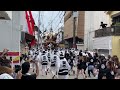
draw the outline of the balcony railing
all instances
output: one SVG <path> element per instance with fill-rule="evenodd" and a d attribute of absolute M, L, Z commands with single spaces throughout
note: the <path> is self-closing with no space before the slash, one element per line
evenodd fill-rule
<path fill-rule="evenodd" d="M 111 27 L 107 27 L 103 29 L 96 30 L 95 33 L 95 37 L 99 37 L 110 36 L 120 36 L 120 26 L 115 26 Z"/>

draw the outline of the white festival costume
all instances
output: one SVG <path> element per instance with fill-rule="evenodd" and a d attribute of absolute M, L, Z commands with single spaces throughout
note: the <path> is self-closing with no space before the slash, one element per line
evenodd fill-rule
<path fill-rule="evenodd" d="M 44 71 L 45 72 L 47 73 L 48 60 L 48 58 L 46 54 L 42 54 L 41 57 L 41 62 L 40 60 L 42 67 L 42 75 Z"/>
<path fill-rule="evenodd" d="M 65 59 L 61 59 L 59 63 L 59 67 L 58 78 L 61 79 L 68 79 L 68 73 L 70 69 L 70 66 L 66 59 L 64 58 Z"/>
<path fill-rule="evenodd" d="M 54 54 L 53 56 L 52 54 L 51 63 L 51 71 L 53 75 L 53 76 L 58 72 L 59 68 L 58 65 L 59 67 L 60 57 L 59 59 L 58 55 Z"/>

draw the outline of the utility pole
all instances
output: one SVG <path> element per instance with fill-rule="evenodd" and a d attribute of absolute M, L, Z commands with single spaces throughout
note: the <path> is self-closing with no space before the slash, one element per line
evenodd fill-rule
<path fill-rule="evenodd" d="M 39 48 L 40 36 L 40 30 L 39 32 L 40 28 L 40 10 L 39 12 L 38 23 L 38 46 Z"/>
<path fill-rule="evenodd" d="M 73 48 L 76 48 L 76 41 L 75 36 L 76 38 L 76 21 L 77 15 L 77 11 L 73 11 Z"/>
<path fill-rule="evenodd" d="M 40 17 L 40 11 L 39 11 L 38 24 L 38 48 L 40 46 L 43 50 L 42 40 L 42 36 L 39 34 L 43 33 L 40 31 L 40 24 L 41 26 Z M 39 44 L 39 42 L 40 42 L 40 43 Z"/>

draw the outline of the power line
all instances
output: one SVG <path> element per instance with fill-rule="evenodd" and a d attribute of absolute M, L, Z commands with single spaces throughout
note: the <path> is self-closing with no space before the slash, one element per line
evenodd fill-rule
<path fill-rule="evenodd" d="M 63 11 L 64 14 L 63 10 L 59 16 L 59 18 L 62 14 Z M 57 21 L 54 23 L 57 23 L 58 19 Z"/>
<path fill-rule="evenodd" d="M 43 12 L 41 12 L 41 24 L 42 28 L 44 24 L 43 21 L 43 15 L 42 17 Z M 44 31 L 44 30 L 43 29 L 43 31 Z"/>
<path fill-rule="evenodd" d="M 38 18 L 39 22 L 39 28 L 42 28 L 41 29 L 44 33 L 44 24 L 43 17 L 43 13 L 42 10 L 39 14 L 39 20 Z M 42 29 L 43 27 L 43 31 Z M 41 26 L 42 27 L 40 27 L 40 26 Z"/>
<path fill-rule="evenodd" d="M 48 28 L 48 26 L 52 25 L 52 24 L 59 15 L 60 14 L 60 10 L 57 15 L 52 19 L 54 20 L 51 20 L 49 24 L 46 28 Z"/>
<path fill-rule="evenodd" d="M 52 22 L 53 13 L 55 12 L 52 12 L 51 16 L 51 20 Z"/>
<path fill-rule="evenodd" d="M 51 25 L 52 22 L 56 19 L 55 18 L 57 18 L 58 14 L 59 16 L 60 10 L 58 13 L 52 21 L 51 20 L 51 24 L 50 22 L 49 25 L 46 26 L 46 28 L 50 25 Z"/>
<path fill-rule="evenodd" d="M 65 14 L 64 12 L 64 14 L 60 21 L 55 29 L 55 31 L 61 22 Z"/>
<path fill-rule="evenodd" d="M 63 11 L 59 14 L 59 18 L 57 20 L 56 18 L 57 21 L 55 23 L 56 25 L 57 23 L 60 19 L 60 17 L 63 13 L 65 11 Z M 61 21 L 60 20 L 60 22 L 61 22 Z M 55 20 L 54 20 L 54 21 L 55 21 Z"/>
<path fill-rule="evenodd" d="M 43 19 L 44 13 L 43 11 L 42 16 L 42 21 L 44 22 L 44 17 Z M 44 23 L 43 24 L 43 31 L 44 29 Z"/>

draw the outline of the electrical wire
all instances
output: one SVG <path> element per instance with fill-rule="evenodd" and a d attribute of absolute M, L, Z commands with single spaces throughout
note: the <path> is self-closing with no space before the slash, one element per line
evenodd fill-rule
<path fill-rule="evenodd" d="M 60 14 L 58 19 L 55 23 L 55 25 L 58 21 L 60 17 L 64 12 L 62 10 L 61 14 Z M 62 14 L 62 12 L 63 12 L 63 13 Z"/>
<path fill-rule="evenodd" d="M 52 24 L 53 22 L 57 17 L 60 13 L 60 10 L 58 13 L 53 19 L 46 27 L 47 29 L 50 24 L 51 26 L 51 22 Z"/>
<path fill-rule="evenodd" d="M 58 24 L 55 29 L 55 31 L 61 22 L 65 14 L 65 12 L 62 18 L 61 18 L 59 23 Z"/>

